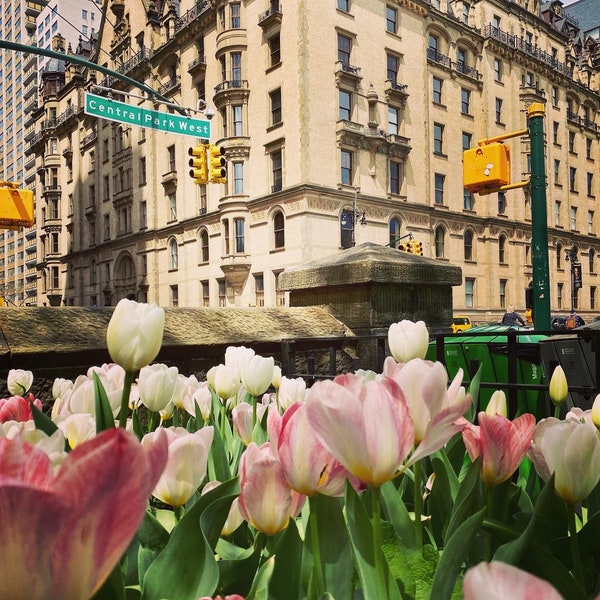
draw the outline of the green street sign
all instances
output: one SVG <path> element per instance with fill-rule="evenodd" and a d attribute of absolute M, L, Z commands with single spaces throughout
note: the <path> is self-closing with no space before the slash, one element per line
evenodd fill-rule
<path fill-rule="evenodd" d="M 146 109 L 86 92 L 84 113 L 105 119 L 142 127 L 205 139 L 210 139 L 210 122 L 206 120 L 199 120 L 173 114 Z"/>

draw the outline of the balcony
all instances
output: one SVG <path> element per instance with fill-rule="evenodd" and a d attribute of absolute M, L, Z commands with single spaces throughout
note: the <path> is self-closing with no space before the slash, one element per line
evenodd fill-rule
<path fill-rule="evenodd" d="M 282 20 L 281 2 L 271 2 L 271 7 L 267 10 L 260 14 L 258 20 L 258 25 L 264 29 L 268 29 L 275 25 L 280 25 Z"/>
<path fill-rule="evenodd" d="M 190 9 L 175 21 L 175 36 L 182 30 L 191 24 L 197 22 L 200 16 L 211 8 L 211 0 L 200 0 Z"/>
<path fill-rule="evenodd" d="M 97 132 L 98 131 L 94 130 L 84 137 L 81 141 L 80 146 L 82 150 L 87 147 L 93 143 L 97 140 Z"/>
<path fill-rule="evenodd" d="M 187 70 L 191 75 L 195 75 L 204 72 L 206 69 L 206 57 L 203 55 L 199 56 L 188 64 Z"/>
<path fill-rule="evenodd" d="M 168 79 L 162 83 L 162 91 L 166 93 L 171 93 L 180 87 L 181 83 L 181 78 L 178 74 Z"/>
<path fill-rule="evenodd" d="M 567 110 L 567 121 L 572 124 L 581 125 L 581 117 L 575 113 L 569 110 Z"/>
<path fill-rule="evenodd" d="M 428 46 L 427 51 L 427 60 L 436 64 L 444 67 L 448 69 L 452 69 L 452 62 L 449 56 L 444 55 L 438 52 L 437 49 Z"/>
<path fill-rule="evenodd" d="M 335 64 L 335 76 L 337 86 L 341 83 L 352 86 L 356 89 L 362 79 L 360 68 L 338 60 Z"/>
<path fill-rule="evenodd" d="M 384 91 L 387 103 L 391 101 L 395 103 L 398 103 L 404 108 L 409 95 L 407 92 L 407 84 L 400 84 L 391 80 L 386 80 L 385 85 Z"/>
<path fill-rule="evenodd" d="M 212 101 L 217 109 L 221 108 L 228 102 L 236 100 L 242 101 L 248 98 L 249 92 L 248 80 L 233 79 L 224 81 L 214 87 L 215 93 Z"/>
<path fill-rule="evenodd" d="M 247 278 L 251 268 L 251 262 L 250 257 L 244 254 L 235 254 L 222 257 L 222 262 L 220 267 L 224 274 L 227 285 L 237 290 L 241 289 Z"/>
<path fill-rule="evenodd" d="M 600 130 L 597 124 L 593 121 L 585 117 L 582 119 L 582 123 L 584 127 L 593 131 L 596 133 Z"/>

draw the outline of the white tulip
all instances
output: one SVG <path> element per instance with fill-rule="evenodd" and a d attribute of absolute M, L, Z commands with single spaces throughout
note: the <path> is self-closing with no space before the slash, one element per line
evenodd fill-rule
<path fill-rule="evenodd" d="M 30 371 L 19 369 L 11 369 L 8 374 L 7 379 L 7 388 L 11 395 L 16 396 L 24 396 L 31 386 L 33 382 L 33 373 Z"/>
<path fill-rule="evenodd" d="M 172 398 L 176 388 L 178 380 L 178 369 L 160 363 L 143 367 L 140 371 L 138 382 L 138 391 L 141 402 L 150 410 L 154 412 L 158 412 L 166 408 Z"/>
<path fill-rule="evenodd" d="M 257 397 L 262 395 L 270 386 L 273 378 L 274 362 L 273 357 L 265 357 L 254 355 L 241 369 L 241 380 L 244 387 L 251 395 Z"/>
<path fill-rule="evenodd" d="M 395 360 L 399 363 L 405 363 L 415 358 L 425 359 L 429 342 L 429 335 L 425 323 L 422 321 L 413 322 L 408 320 L 403 320 L 390 326 L 388 332 L 388 341 L 390 352 Z"/>

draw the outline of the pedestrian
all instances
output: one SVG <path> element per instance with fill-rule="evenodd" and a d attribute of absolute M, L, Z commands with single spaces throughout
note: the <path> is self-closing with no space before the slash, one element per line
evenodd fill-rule
<path fill-rule="evenodd" d="M 565 321 L 565 328 L 569 330 L 581 326 L 585 324 L 585 322 L 581 316 L 577 314 L 575 310 L 571 310 L 570 314 Z"/>
<path fill-rule="evenodd" d="M 514 326 L 518 323 L 522 326 L 526 325 L 522 318 L 512 305 L 508 307 L 508 308 L 505 314 L 503 315 L 501 323 L 505 325 Z"/>

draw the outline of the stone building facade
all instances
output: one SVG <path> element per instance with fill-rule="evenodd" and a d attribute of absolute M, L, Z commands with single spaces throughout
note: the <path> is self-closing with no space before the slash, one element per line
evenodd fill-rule
<path fill-rule="evenodd" d="M 532 101 L 545 103 L 548 228 L 552 311 L 566 311 L 570 304 L 570 268 L 565 251 L 576 249 L 584 280 L 575 301 L 583 316 L 595 314 L 600 300 L 599 224 L 600 172 L 600 47 L 598 41 L 584 36 L 559 0 L 541 4 L 535 0 L 329 0 L 323 1 L 213 0 L 166 2 L 108 0 L 96 44 L 76 49 L 92 60 L 157 90 L 170 104 L 145 99 L 144 93 L 120 79 L 67 62 L 44 72 L 35 116 L 36 132 L 25 151 L 36 159 L 38 305 L 109 306 L 126 296 L 167 306 L 285 306 L 287 299 L 278 282 L 283 271 L 364 242 L 394 246 L 409 236 L 422 243 L 424 255 L 462 268 L 463 284 L 453 289 L 454 311 L 469 313 L 474 321 L 496 320 L 510 303 L 524 309 L 526 288 L 531 284 L 531 208 L 527 187 L 478 197 L 462 187 L 462 152 L 481 140 L 526 128 L 526 108 Z M 188 173 L 188 149 L 201 139 L 98 118 L 83 112 L 86 91 L 164 113 L 179 114 L 179 107 L 204 110 L 188 114 L 201 120 L 212 113 L 210 141 L 226 151 L 227 184 L 195 185 Z M 527 180 L 529 173 L 529 140 L 526 136 L 510 139 L 512 182 Z"/>

